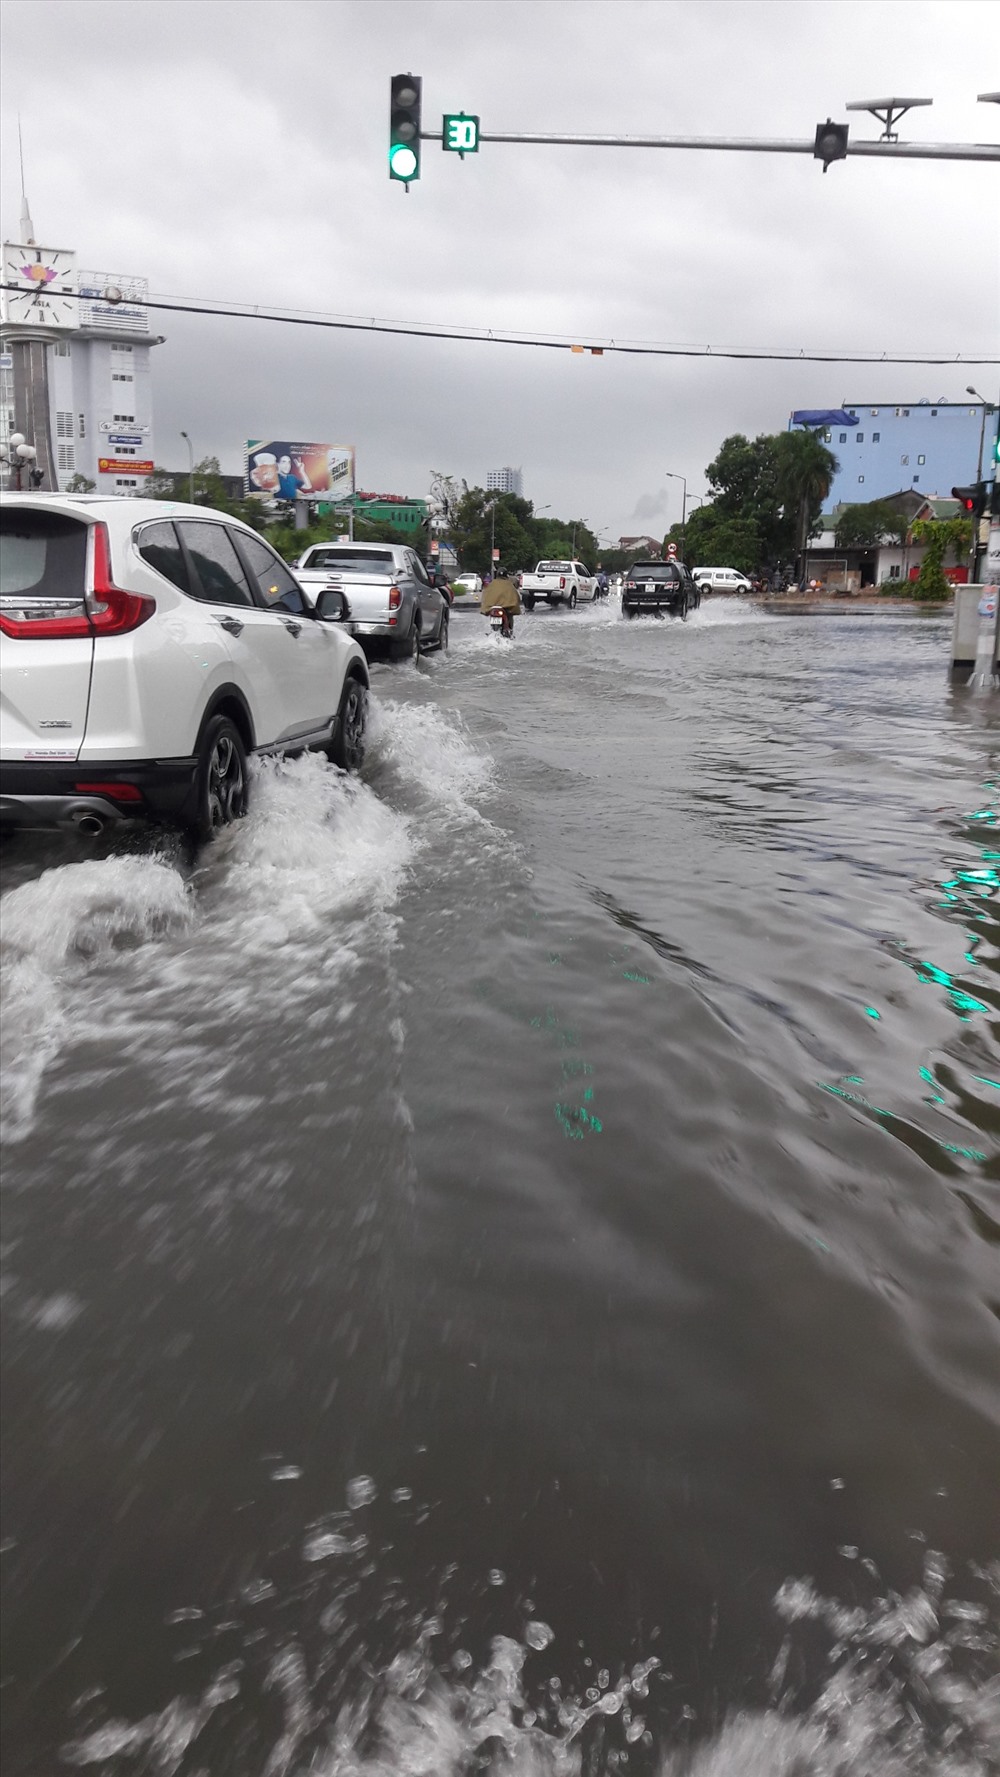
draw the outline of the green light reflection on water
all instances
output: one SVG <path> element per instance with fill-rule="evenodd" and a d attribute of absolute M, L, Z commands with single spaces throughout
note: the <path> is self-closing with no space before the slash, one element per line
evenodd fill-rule
<path fill-rule="evenodd" d="M 906 1123 L 897 1114 L 873 1104 L 863 1094 L 848 1092 L 841 1086 L 834 1085 L 828 1082 L 816 1081 L 816 1085 L 822 1090 L 879 1118 L 883 1118 L 896 1123 Z M 926 1131 L 920 1130 L 939 1150 L 971 1161 L 984 1162 L 988 1156 L 977 1149 L 948 1142 L 932 1136 Z M 932 1078 L 927 1069 L 921 1067 L 920 1074 L 924 1079 Z M 857 1081 L 857 1076 L 843 1076 L 852 1083 Z M 924 1102 L 944 1102 L 941 1098 Z"/>

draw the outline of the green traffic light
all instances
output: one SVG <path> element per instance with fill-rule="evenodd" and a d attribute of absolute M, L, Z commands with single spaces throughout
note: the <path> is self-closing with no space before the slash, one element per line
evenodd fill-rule
<path fill-rule="evenodd" d="M 411 180 L 417 171 L 417 156 L 413 148 L 405 144 L 396 144 L 391 150 L 389 160 L 391 175 L 402 180 Z"/>

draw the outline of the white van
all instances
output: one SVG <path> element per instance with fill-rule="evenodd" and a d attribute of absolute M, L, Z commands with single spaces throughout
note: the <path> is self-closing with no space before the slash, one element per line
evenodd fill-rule
<path fill-rule="evenodd" d="M 692 572 L 695 581 L 703 592 L 738 594 L 750 593 L 752 589 L 751 583 L 747 576 L 734 569 L 721 567 L 696 567 Z"/>

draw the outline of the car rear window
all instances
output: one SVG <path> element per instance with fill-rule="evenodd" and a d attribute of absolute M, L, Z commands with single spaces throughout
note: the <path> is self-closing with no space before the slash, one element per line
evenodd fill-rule
<path fill-rule="evenodd" d="M 537 573 L 552 573 L 567 574 L 572 572 L 572 564 L 567 561 L 544 561 L 539 563 Z"/>
<path fill-rule="evenodd" d="M 676 567 L 672 563 L 652 562 L 644 563 L 639 561 L 630 568 L 628 578 L 638 580 L 651 580 L 674 581 L 679 578 Z"/>
<path fill-rule="evenodd" d="M 304 566 L 311 570 L 325 570 L 391 572 L 393 565 L 392 551 L 361 551 L 343 547 L 315 551 Z"/>
<path fill-rule="evenodd" d="M 9 597 L 28 593 L 39 598 L 83 598 L 86 585 L 87 526 L 72 518 L 42 510 L 30 512 L 17 508 L 0 513 L 0 595 Z"/>

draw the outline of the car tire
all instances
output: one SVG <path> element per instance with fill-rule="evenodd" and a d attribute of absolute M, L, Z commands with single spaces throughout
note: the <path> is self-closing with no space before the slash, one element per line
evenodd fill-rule
<path fill-rule="evenodd" d="M 417 661 L 420 653 L 420 629 L 419 622 L 414 619 L 409 636 L 396 647 L 396 658 L 402 661 Z"/>
<path fill-rule="evenodd" d="M 525 609 L 530 612 L 534 610 L 535 604 L 535 595 L 532 593 L 527 593 L 523 595 L 522 601 Z"/>
<path fill-rule="evenodd" d="M 574 610 L 577 605 L 577 593 L 576 588 L 572 588 L 568 596 L 567 601 L 569 609 Z"/>
<path fill-rule="evenodd" d="M 207 724 L 198 749 L 194 786 L 194 816 L 190 827 L 197 840 L 204 841 L 211 839 L 224 827 L 246 814 L 249 799 L 247 757 L 242 737 L 229 717 L 220 715 L 212 718 Z"/>
<path fill-rule="evenodd" d="M 368 704 L 368 691 L 360 680 L 352 676 L 345 683 L 340 702 L 336 732 L 332 742 L 326 751 L 331 762 L 345 771 L 354 772 L 359 771 L 364 760 Z"/>
<path fill-rule="evenodd" d="M 447 651 L 449 644 L 449 614 L 447 610 L 444 610 L 441 615 L 437 647 L 438 652 Z"/>

